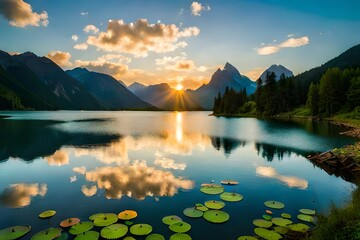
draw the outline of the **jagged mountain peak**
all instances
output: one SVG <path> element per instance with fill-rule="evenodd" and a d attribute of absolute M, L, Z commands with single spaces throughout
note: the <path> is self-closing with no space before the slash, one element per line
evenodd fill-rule
<path fill-rule="evenodd" d="M 274 72 L 276 76 L 276 80 L 279 80 L 281 75 L 283 74 L 286 76 L 284 77 L 289 77 L 294 76 L 292 71 L 288 69 L 282 65 L 278 64 L 280 65 L 273 64 L 262 73 L 259 77 L 260 78 L 264 81 L 266 78 L 266 74 L 272 72 Z"/>

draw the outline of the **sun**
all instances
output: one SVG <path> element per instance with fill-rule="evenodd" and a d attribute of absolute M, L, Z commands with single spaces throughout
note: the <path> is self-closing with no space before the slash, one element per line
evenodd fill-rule
<path fill-rule="evenodd" d="M 183 86 L 182 85 L 178 83 L 176 87 L 174 88 L 178 91 L 179 91 L 183 90 Z"/>

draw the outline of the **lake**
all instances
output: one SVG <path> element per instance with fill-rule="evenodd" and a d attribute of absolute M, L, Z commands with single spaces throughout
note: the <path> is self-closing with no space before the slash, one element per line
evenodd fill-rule
<path fill-rule="evenodd" d="M 310 153 L 323 151 L 353 143 L 354 139 L 339 134 L 340 128 L 327 122 L 314 122 L 302 120 L 268 120 L 249 118 L 219 118 L 208 116 L 211 112 L 109 112 L 57 111 L 53 112 L 0 112 L 10 118 L 0 118 L 0 229 L 14 225 L 31 225 L 33 230 L 23 239 L 28 239 L 38 231 L 51 227 L 57 227 L 61 221 L 72 216 L 86 221 L 90 215 L 101 212 L 118 213 L 127 209 L 137 210 L 138 216 L 133 222 L 151 224 L 155 233 L 162 233 L 167 239 L 173 234 L 162 221 L 163 216 L 177 215 L 193 227 L 188 233 L 194 239 L 235 239 L 242 235 L 254 235 L 252 221 L 262 217 L 266 209 L 264 202 L 268 200 L 282 201 L 286 207 L 282 210 L 273 210 L 275 217 L 283 212 L 291 213 L 293 221 L 297 222 L 296 217 L 300 208 L 309 208 L 325 214 L 333 203 L 340 207 L 349 200 L 354 186 L 340 178 L 330 175 L 315 166 L 304 157 Z M 228 222 L 221 224 L 208 223 L 204 218 L 190 219 L 183 214 L 183 209 L 211 200 L 220 200 L 219 195 L 208 195 L 200 192 L 201 183 L 219 183 L 227 178 L 238 181 L 239 185 L 225 186 L 225 191 L 239 193 L 245 197 L 241 202 L 227 202 L 223 210 L 231 216 Z M 49 209 L 55 209 L 57 213 L 50 221 L 38 218 L 38 214 Z"/>

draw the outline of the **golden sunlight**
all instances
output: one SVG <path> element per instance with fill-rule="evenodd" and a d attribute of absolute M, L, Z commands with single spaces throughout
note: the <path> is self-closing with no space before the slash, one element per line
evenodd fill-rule
<path fill-rule="evenodd" d="M 176 138 L 179 143 L 182 142 L 183 135 L 182 122 L 182 113 L 180 112 L 176 112 Z"/>
<path fill-rule="evenodd" d="M 183 89 L 183 85 L 182 85 L 178 83 L 176 87 L 174 88 L 178 91 L 184 90 Z"/>

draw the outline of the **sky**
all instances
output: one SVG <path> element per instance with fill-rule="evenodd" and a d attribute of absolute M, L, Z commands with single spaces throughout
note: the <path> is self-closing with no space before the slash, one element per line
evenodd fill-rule
<path fill-rule="evenodd" d="M 135 81 L 147 85 L 162 83 L 169 83 L 171 87 L 181 86 L 194 89 L 209 81 L 213 73 L 228 62 L 235 66 L 242 74 L 255 81 L 262 72 L 272 64 L 281 64 L 293 71 L 295 75 L 320 65 L 340 54 L 349 48 L 360 43 L 360 1 L 356 0 L 293 0 L 289 1 L 277 0 L 201 0 L 197 1 L 179 0 L 105 0 L 0 0 L 0 50 L 15 54 L 30 51 L 38 55 L 50 58 L 65 70 L 83 66 L 89 70 L 109 74 L 128 85 Z"/>

